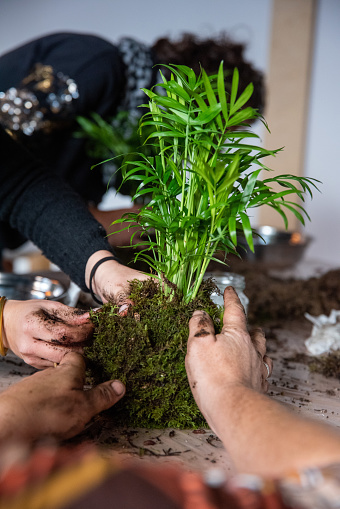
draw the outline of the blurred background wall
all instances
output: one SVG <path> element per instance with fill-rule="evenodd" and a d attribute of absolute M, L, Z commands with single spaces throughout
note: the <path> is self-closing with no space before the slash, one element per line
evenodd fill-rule
<path fill-rule="evenodd" d="M 340 175 L 337 148 L 340 144 L 338 124 L 340 113 L 338 94 L 340 79 L 339 53 L 340 49 L 340 0 L 171 0 L 171 2 L 146 0 L 0 0 L 0 54 L 30 39 L 55 31 L 74 31 L 94 33 L 114 42 L 122 36 L 131 35 L 149 44 L 161 36 L 175 36 L 185 31 L 211 37 L 224 29 L 234 41 L 247 43 L 246 57 L 268 77 L 268 95 L 272 94 L 265 116 L 272 116 L 274 125 L 281 116 L 286 120 L 281 124 L 277 123 L 273 138 L 280 141 L 278 145 L 258 126 L 257 130 L 269 147 L 285 146 L 286 159 L 278 160 L 280 174 L 287 172 L 309 175 L 322 181 L 322 194 L 316 193 L 313 201 L 307 203 L 312 222 L 307 224 L 305 232 L 313 236 L 314 240 L 307 253 L 307 258 L 320 260 L 329 265 L 340 266 L 340 205 L 339 201 Z M 254 216 L 253 224 L 275 224 L 275 219 L 267 213 Z M 285 93 L 293 107 L 289 109 L 279 107 Z M 294 59 L 295 47 L 302 60 Z M 299 88 L 299 95 L 293 92 Z"/>

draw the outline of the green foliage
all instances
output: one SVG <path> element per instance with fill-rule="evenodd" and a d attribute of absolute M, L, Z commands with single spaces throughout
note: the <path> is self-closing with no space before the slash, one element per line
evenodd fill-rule
<path fill-rule="evenodd" d="M 222 62 L 216 76 L 208 76 L 203 69 L 199 77 L 187 66 L 169 66 L 173 76 L 168 82 L 164 77 L 161 86 L 166 95 L 160 93 L 157 88 L 144 90 L 149 99 L 148 110 L 140 122 L 140 130 L 148 129 L 147 143 L 154 155 L 139 154 L 139 159 L 126 160 L 122 168 L 123 182 L 138 181 L 134 201 L 145 194 L 152 195 L 151 201 L 141 209 L 138 214 L 132 213 L 124 216 L 123 221 L 140 225 L 144 235 L 144 241 L 139 244 L 141 249 L 137 256 L 148 262 L 160 279 L 164 275 L 170 281 L 176 284 L 186 303 L 196 296 L 209 262 L 214 259 L 215 251 L 235 252 L 239 235 L 243 235 L 253 251 L 253 236 L 248 210 L 266 204 L 270 206 L 282 216 L 286 227 L 288 223 L 285 211 L 290 210 L 303 224 L 306 213 L 301 205 L 286 199 L 295 194 L 303 201 L 305 192 L 312 196 L 311 188 L 316 187 L 312 179 L 286 174 L 260 180 L 260 171 L 271 171 L 262 161 L 267 156 L 274 156 L 279 150 L 267 150 L 248 141 L 259 137 L 247 128 L 249 122 L 261 117 L 255 109 L 245 106 L 254 91 L 251 83 L 240 95 L 238 89 L 238 70 L 234 71 L 229 99 L 225 89 L 223 66 Z M 271 189 L 275 182 L 283 189 L 279 192 Z"/>
<path fill-rule="evenodd" d="M 140 137 L 137 132 L 138 122 L 129 117 L 128 112 L 122 111 L 110 122 L 105 121 L 101 116 L 96 113 L 92 113 L 91 119 L 86 117 L 78 116 L 77 120 L 82 129 L 76 133 L 76 137 L 81 138 L 86 138 L 92 141 L 89 145 L 89 152 L 93 157 L 100 158 L 108 158 L 114 156 L 119 156 L 121 165 L 124 155 L 135 150 L 140 146 L 142 142 Z"/>
<path fill-rule="evenodd" d="M 188 324 L 194 309 L 205 309 L 213 319 L 216 329 L 220 331 L 220 309 L 209 299 L 214 287 L 211 281 L 205 281 L 196 298 L 187 305 L 176 291 L 170 302 L 170 296 L 165 296 L 154 280 L 141 282 L 134 279 L 130 296 L 134 303 L 125 317 L 119 316 L 117 307 L 110 303 L 106 304 L 98 311 L 92 313 L 92 319 L 95 325 L 95 334 L 93 346 L 87 347 L 85 353 L 89 363 L 89 369 L 92 377 L 91 382 L 99 383 L 109 379 L 121 379 L 127 386 L 126 396 L 112 409 L 115 425 L 162 428 L 168 427 L 187 428 L 208 427 L 194 400 L 188 383 L 184 363 L 188 333 Z"/>
<path fill-rule="evenodd" d="M 120 111 L 109 123 L 96 113 L 92 113 L 91 118 L 78 116 L 77 119 L 81 129 L 75 133 L 75 137 L 88 139 L 87 152 L 89 156 L 99 161 L 105 159 L 104 163 L 109 161 L 112 167 L 111 177 L 114 177 L 114 184 L 116 188 L 120 188 L 121 194 L 133 196 L 136 192 L 137 182 L 132 180 L 122 183 L 122 174 L 119 170 L 125 158 L 129 155 L 130 159 L 133 159 L 133 154 L 138 150 L 142 152 L 147 156 L 150 152 L 147 145 L 143 145 L 143 140 L 138 132 L 138 120 L 125 111 Z M 143 195 L 142 199 L 134 200 L 138 203 L 146 203 L 148 197 Z"/>

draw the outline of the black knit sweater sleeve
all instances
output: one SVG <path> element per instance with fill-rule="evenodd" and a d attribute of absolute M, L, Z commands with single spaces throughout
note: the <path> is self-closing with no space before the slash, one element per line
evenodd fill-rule
<path fill-rule="evenodd" d="M 9 136 L 4 130 L 0 127 L 0 171 L 1 175 L 0 196 L 0 220 L 7 222 L 40 248 L 48 259 L 60 267 L 77 284 L 86 291 L 85 278 L 85 269 L 88 258 L 95 252 L 99 250 L 112 250 L 107 242 L 105 230 L 93 217 L 87 209 L 83 201 L 72 189 L 57 176 L 53 175 L 22 146 Z"/>

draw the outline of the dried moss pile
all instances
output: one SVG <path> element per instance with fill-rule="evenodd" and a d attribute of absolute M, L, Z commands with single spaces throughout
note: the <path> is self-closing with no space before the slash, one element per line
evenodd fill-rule
<path fill-rule="evenodd" d="M 133 281 L 130 297 L 134 303 L 125 317 L 117 316 L 117 308 L 111 304 L 105 304 L 100 310 L 92 314 L 92 319 L 95 325 L 95 337 L 93 345 L 86 349 L 86 356 L 89 362 L 89 375 L 92 382 L 97 383 L 110 379 L 121 379 L 126 385 L 126 395 L 111 411 L 116 425 L 150 428 L 164 428 L 168 427 L 187 428 L 208 427 L 192 396 L 187 379 L 184 362 L 188 335 L 188 323 L 195 309 L 205 309 L 213 319 L 217 332 L 220 328 L 221 309 L 211 301 L 210 294 L 217 289 L 212 281 L 205 281 L 195 300 L 187 304 L 183 304 L 178 294 L 171 300 L 163 294 L 158 286 L 153 280 L 144 282 Z"/>

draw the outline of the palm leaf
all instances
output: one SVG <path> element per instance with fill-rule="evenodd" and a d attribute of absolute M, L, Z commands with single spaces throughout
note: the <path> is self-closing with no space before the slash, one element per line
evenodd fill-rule
<path fill-rule="evenodd" d="M 154 233 L 156 241 L 149 237 L 140 244 L 142 252 L 136 255 L 146 261 L 159 277 L 163 274 L 179 288 L 187 302 L 196 295 L 201 281 L 210 260 L 214 259 L 217 248 L 234 253 L 238 242 L 238 232 L 242 232 L 250 249 L 254 251 L 253 233 L 248 213 L 249 209 L 267 204 L 277 211 L 288 228 L 287 210 L 291 211 L 302 224 L 309 216 L 301 205 L 291 200 L 292 195 L 302 200 L 306 193 L 311 196 L 318 182 L 313 179 L 286 174 L 260 179 L 262 172 L 271 172 L 270 167 L 263 162 L 264 158 L 275 156 L 281 149 L 270 150 L 246 142 L 259 137 L 249 129 L 247 123 L 259 118 L 267 128 L 263 118 L 247 104 L 253 92 L 252 83 L 239 93 L 239 71 L 234 69 L 229 99 L 226 90 L 222 61 L 217 74 L 209 77 L 203 68 L 198 77 L 189 67 L 167 65 L 172 74 L 170 81 L 162 77 L 161 92 L 156 88 L 145 91 L 149 101 L 147 114 L 141 119 L 140 128 L 151 156 L 139 155 L 139 160 L 127 161 L 122 169 L 123 179 L 139 181 L 135 196 L 152 195 L 149 203 L 142 207 L 138 214 L 131 214 L 121 220 L 128 221 L 130 226 L 137 224 L 146 235 Z M 280 192 L 271 188 L 274 183 L 281 186 Z"/>

